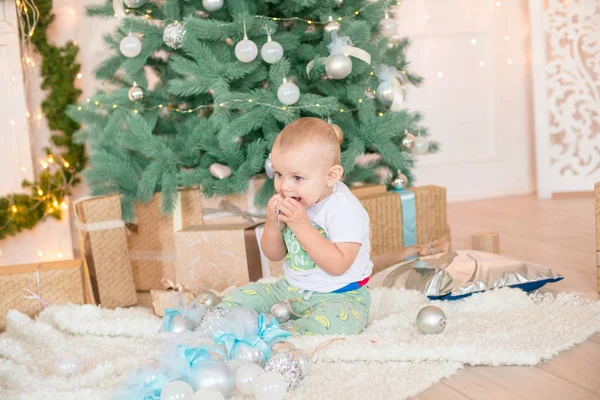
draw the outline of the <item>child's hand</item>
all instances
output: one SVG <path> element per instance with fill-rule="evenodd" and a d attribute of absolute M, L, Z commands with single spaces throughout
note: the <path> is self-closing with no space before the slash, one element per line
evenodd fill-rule
<path fill-rule="evenodd" d="M 296 228 L 306 224 L 311 225 L 304 208 L 300 203 L 291 197 L 287 197 L 282 199 L 278 207 L 280 211 L 279 217 L 281 221 L 286 223 L 290 229 L 294 230 Z"/>
<path fill-rule="evenodd" d="M 276 194 L 272 196 L 267 205 L 267 218 L 272 221 L 277 222 L 278 220 L 278 204 L 282 201 L 282 197 L 280 194 Z"/>

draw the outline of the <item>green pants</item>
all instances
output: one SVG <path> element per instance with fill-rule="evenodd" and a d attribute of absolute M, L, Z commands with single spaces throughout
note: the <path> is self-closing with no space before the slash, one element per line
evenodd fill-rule
<path fill-rule="evenodd" d="M 292 319 L 281 326 L 297 334 L 304 335 L 327 334 L 356 334 L 362 331 L 367 321 L 371 298 L 366 285 L 356 290 L 340 293 L 309 293 L 292 286 L 284 279 L 274 283 L 252 283 L 241 287 L 223 298 L 221 307 L 232 307 L 241 306 L 253 309 L 259 313 L 269 313 L 271 307 L 274 303 L 286 301 L 290 304 L 293 312 Z"/>

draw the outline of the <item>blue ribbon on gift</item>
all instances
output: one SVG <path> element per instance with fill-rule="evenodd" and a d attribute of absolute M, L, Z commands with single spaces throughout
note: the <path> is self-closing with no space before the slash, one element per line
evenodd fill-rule
<path fill-rule="evenodd" d="M 266 315 L 262 312 L 259 317 L 259 323 L 258 336 L 268 343 L 270 347 L 277 342 L 281 341 L 288 337 L 292 335 L 289 331 L 280 328 L 279 322 L 276 318 L 272 317 L 268 325 L 266 322 Z"/>
<path fill-rule="evenodd" d="M 416 210 L 415 197 L 413 192 L 402 188 L 394 188 L 392 189 L 399 194 L 401 199 L 402 209 L 403 237 L 403 241 L 404 247 L 412 246 L 417 244 L 416 231 Z M 408 258 L 406 260 L 417 258 L 417 254 Z"/>

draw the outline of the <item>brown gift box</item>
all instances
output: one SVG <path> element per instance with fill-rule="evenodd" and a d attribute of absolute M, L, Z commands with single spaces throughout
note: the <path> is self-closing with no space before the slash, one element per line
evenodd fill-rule
<path fill-rule="evenodd" d="M 184 285 L 189 289 L 197 293 L 204 290 L 222 291 L 231 286 L 239 286 L 260 279 L 263 275 L 263 270 L 259 245 L 256 229 L 261 226 L 247 223 L 245 224 L 199 225 L 186 228 L 176 233 L 176 243 L 177 261 L 176 272 L 177 282 Z"/>
<path fill-rule="evenodd" d="M 9 309 L 15 309 L 32 317 L 39 313 L 43 307 L 42 302 L 46 302 L 51 305 L 68 303 L 85 304 L 85 276 L 82 259 L 74 260 L 5 266 L 0 267 L 0 329 L 4 329 L 6 322 L 6 314 Z M 41 297 L 41 301 L 34 298 L 27 298 L 37 296 Z"/>
<path fill-rule="evenodd" d="M 93 298 L 91 302 L 98 303 L 107 308 L 113 308 L 133 305 L 137 303 L 136 293 L 127 246 L 126 232 L 122 218 L 119 195 L 79 199 L 75 206 L 80 245 L 86 269 L 89 274 Z"/>
<path fill-rule="evenodd" d="M 402 208 L 400 194 L 392 191 L 358 198 L 370 216 L 371 244 L 371 257 L 387 254 L 404 246 Z M 413 192 L 415 196 L 417 244 L 428 244 L 446 234 L 448 230 L 446 218 L 446 191 L 444 187 L 430 185 L 407 189 Z"/>

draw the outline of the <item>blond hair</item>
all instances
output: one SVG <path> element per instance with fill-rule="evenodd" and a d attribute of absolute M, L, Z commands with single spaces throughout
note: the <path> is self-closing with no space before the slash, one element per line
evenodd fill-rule
<path fill-rule="evenodd" d="M 276 138 L 272 148 L 285 151 L 306 143 L 316 144 L 324 157 L 331 157 L 332 165 L 340 164 L 340 158 L 341 158 L 339 141 L 333 126 L 327 122 L 318 118 L 308 117 L 304 117 L 298 119 L 287 125 L 283 129 Z"/>

